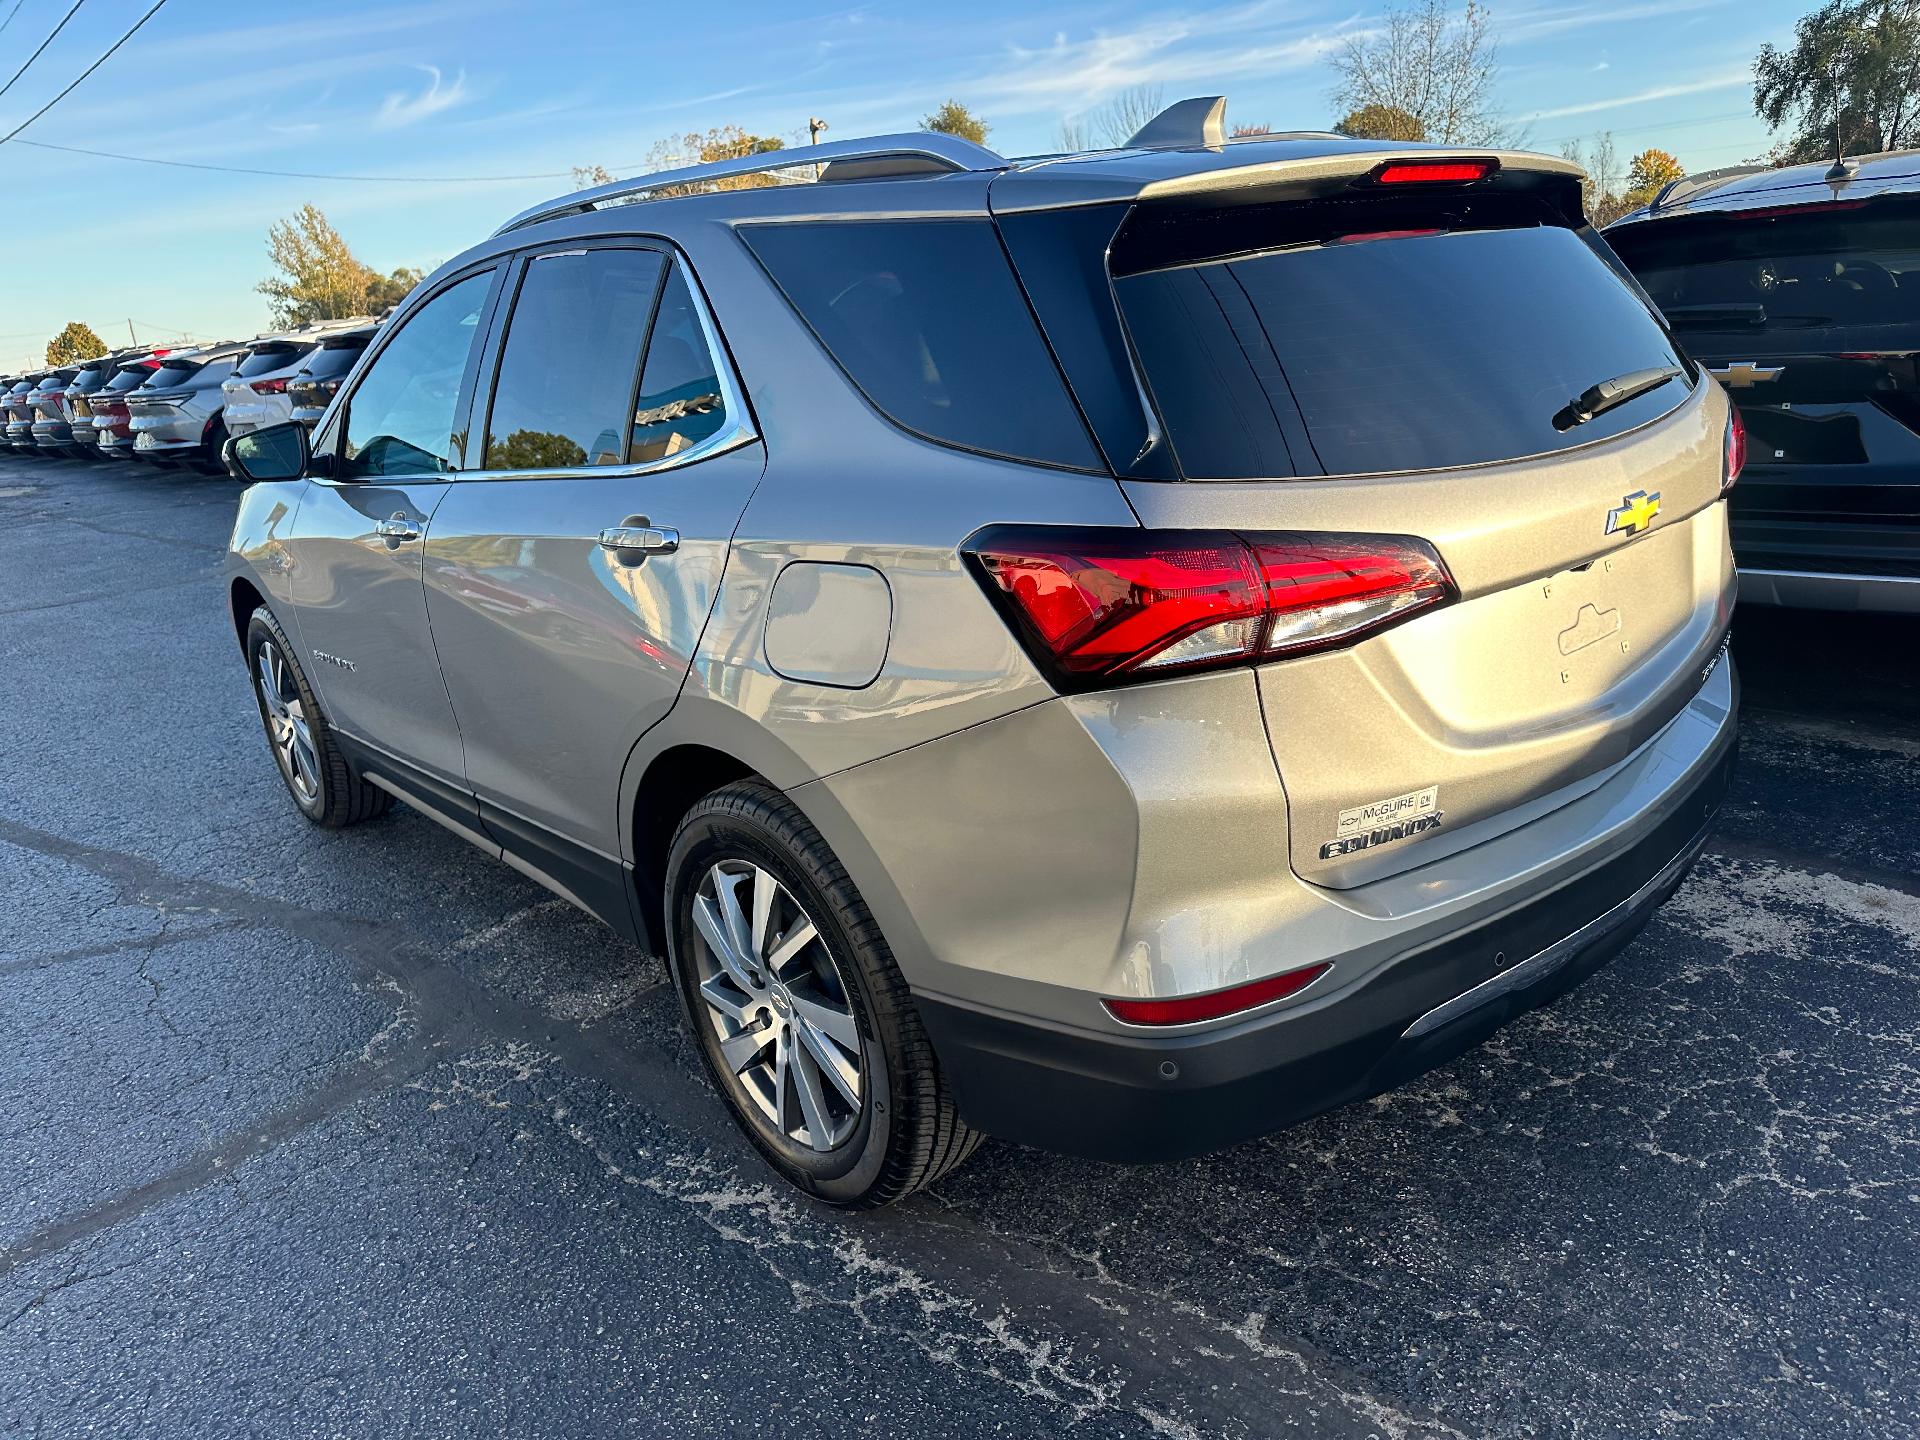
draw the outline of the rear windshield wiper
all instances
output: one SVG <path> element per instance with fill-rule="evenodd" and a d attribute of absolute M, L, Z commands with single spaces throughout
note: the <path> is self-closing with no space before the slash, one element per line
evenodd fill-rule
<path fill-rule="evenodd" d="M 1600 382 L 1590 387 L 1555 414 L 1552 422 L 1557 430 L 1564 431 L 1573 428 L 1682 376 L 1685 372 L 1678 366 L 1665 366 L 1629 372 Z"/>

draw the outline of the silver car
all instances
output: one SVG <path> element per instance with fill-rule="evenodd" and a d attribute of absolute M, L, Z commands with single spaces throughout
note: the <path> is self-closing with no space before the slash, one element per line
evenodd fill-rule
<path fill-rule="evenodd" d="M 126 396 L 133 442 L 133 459 L 165 464 L 217 465 L 226 439 L 223 384 L 249 347 L 230 343 L 195 350 L 171 352 L 146 381 Z"/>
<path fill-rule="evenodd" d="M 379 333 L 315 432 L 273 426 L 228 446 L 245 491 L 231 543 L 230 605 L 273 756 L 300 812 L 323 827 L 370 819 L 397 796 L 630 937 L 665 951 L 713 1082 L 772 1167 L 816 1198 L 843 1205 L 885 1204 L 957 1165 L 985 1133 L 1109 1160 L 1166 1159 L 1226 1145 L 1400 1083 L 1562 991 L 1621 948 L 1684 875 L 1725 792 L 1736 741 L 1727 506 L 1738 437 L 1722 390 L 1688 361 L 1581 214 L 1579 171 L 1561 159 L 1296 134 L 1226 143 L 1217 102 L 1184 102 L 1119 151 L 1019 161 L 930 133 L 809 147 L 800 183 L 742 184 L 796 161 L 766 154 L 574 193 L 528 211 L 433 275 Z"/>

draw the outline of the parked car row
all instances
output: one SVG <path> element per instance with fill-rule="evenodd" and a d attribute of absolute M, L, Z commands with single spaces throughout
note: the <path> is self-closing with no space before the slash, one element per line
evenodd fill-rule
<path fill-rule="evenodd" d="M 371 317 L 354 317 L 234 342 L 184 348 L 126 348 L 95 358 L 0 379 L 0 405 L 4 405 L 6 442 L 12 451 L 141 461 L 218 470 L 226 439 L 291 419 L 313 425 L 380 323 Z"/>

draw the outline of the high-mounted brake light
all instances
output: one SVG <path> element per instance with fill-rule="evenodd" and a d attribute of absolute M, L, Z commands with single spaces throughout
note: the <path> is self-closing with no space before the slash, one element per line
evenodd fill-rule
<path fill-rule="evenodd" d="M 1745 422 L 1737 406 L 1730 406 L 1729 419 L 1725 441 L 1725 460 L 1723 472 L 1722 493 L 1729 491 L 1738 479 L 1746 461 L 1748 444 Z"/>
<path fill-rule="evenodd" d="M 1103 1002 L 1116 1019 L 1135 1025 L 1174 1025 L 1195 1023 L 1249 1010 L 1300 992 L 1332 967 L 1322 962 L 1224 990 L 1165 999 L 1108 999 Z"/>
<path fill-rule="evenodd" d="M 1376 169 L 1372 175 L 1373 183 L 1381 185 L 1459 183 L 1478 181 L 1493 173 L 1499 167 L 1496 161 L 1488 159 L 1467 161 L 1421 161 L 1387 162 Z"/>
<path fill-rule="evenodd" d="M 1354 642 L 1455 597 L 1455 586 L 1439 557 L 1425 541 L 1403 536 L 996 526 L 978 532 L 962 550 L 1034 658 L 1064 688 L 1085 688 L 1196 670 L 1266 661 Z"/>

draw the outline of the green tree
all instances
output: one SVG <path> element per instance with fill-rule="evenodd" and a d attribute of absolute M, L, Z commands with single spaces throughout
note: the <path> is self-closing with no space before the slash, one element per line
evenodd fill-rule
<path fill-rule="evenodd" d="M 255 289 L 267 297 L 275 324 L 293 326 L 314 320 L 343 318 L 367 312 L 370 305 L 369 290 L 378 275 L 352 255 L 346 242 L 316 206 L 307 203 L 292 216 L 269 227 L 268 253 L 279 274 L 260 282 Z"/>
<path fill-rule="evenodd" d="M 577 467 L 585 463 L 587 456 L 578 444 L 564 435 L 528 430 L 515 430 L 503 440 L 492 440 L 486 448 L 486 463 L 490 468 L 515 470 Z"/>
<path fill-rule="evenodd" d="M 1623 201 L 1631 208 L 1638 208 L 1649 203 L 1670 183 L 1684 177 L 1686 172 L 1676 156 L 1661 149 L 1649 148 L 1636 155 L 1629 164 Z"/>
<path fill-rule="evenodd" d="M 377 314 L 400 302 L 425 278 L 425 271 L 410 267 L 398 267 L 385 277 L 370 271 L 367 302 L 367 312 Z"/>
<path fill-rule="evenodd" d="M 1920 0 L 1832 0 L 1797 22 L 1794 45 L 1785 50 L 1764 44 L 1754 64 L 1754 103 L 1757 114 L 1774 130 L 1790 128 L 1790 136 L 1775 154 L 1784 162 L 1801 162 L 1835 157 L 1837 152 L 1859 154 L 1920 146 Z"/>
<path fill-rule="evenodd" d="M 83 322 L 75 321 L 67 324 L 58 335 L 48 342 L 45 353 L 48 364 L 58 366 L 92 358 L 106 354 L 109 348 L 99 335 Z"/>
<path fill-rule="evenodd" d="M 1336 133 L 1349 137 L 1380 140 L 1424 142 L 1427 138 L 1426 126 L 1420 117 L 1390 104 L 1370 103 L 1351 110 L 1333 127 Z"/>
<path fill-rule="evenodd" d="M 953 136 L 984 145 L 990 127 L 956 99 L 949 99 L 923 119 L 920 126 L 924 130 Z"/>

